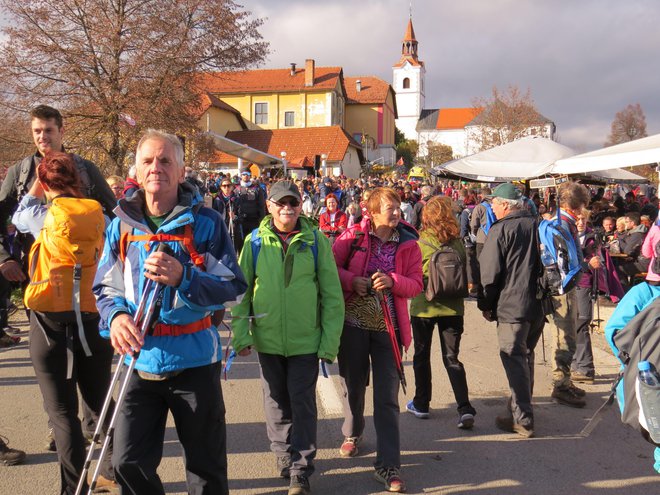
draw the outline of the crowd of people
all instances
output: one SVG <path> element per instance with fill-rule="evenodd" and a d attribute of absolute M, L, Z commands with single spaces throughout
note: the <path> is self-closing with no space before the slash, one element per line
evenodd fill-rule
<path fill-rule="evenodd" d="M 532 194 L 523 184 L 504 183 L 493 187 L 446 180 L 431 184 L 412 183 L 397 175 L 361 179 L 321 177 L 299 179 L 254 177 L 249 173 L 204 175 L 184 165 L 183 147 L 177 136 L 150 129 L 136 146 L 136 160 L 126 177 L 103 178 L 94 164 L 64 150 L 62 117 L 56 109 L 41 105 L 30 113 L 36 152 L 9 169 L 0 191 L 0 346 L 14 347 L 22 338 L 8 322 L 11 288 L 27 287 L 25 301 L 30 320 L 30 354 L 49 420 L 49 446 L 59 454 L 62 494 L 75 494 L 85 459 L 85 436 L 110 430 L 99 421 L 113 350 L 135 366 L 119 408 L 118 420 L 95 487 L 120 487 L 128 493 L 165 493 L 158 475 L 166 417 L 171 411 L 185 455 L 186 480 L 190 494 L 228 494 L 225 412 L 220 379 L 223 352 L 218 327 L 224 311 L 231 311 L 233 334 L 230 344 L 239 358 L 257 352 L 268 436 L 279 475 L 289 480 L 289 495 L 309 494 L 316 452 L 317 409 L 315 391 L 320 367 L 338 360 L 344 412 L 340 457 L 357 456 L 365 427 L 365 395 L 371 376 L 377 444 L 374 477 L 391 493 L 407 490 L 401 470 L 398 390 L 406 385 L 401 352 L 413 345 L 414 393 L 405 410 L 421 420 L 431 416 L 431 344 L 437 327 L 443 363 L 455 396 L 458 429 L 472 429 L 477 412 L 470 400 L 467 373 L 459 358 L 466 300 L 474 299 L 486 320 L 496 322 L 499 352 L 510 390 L 506 409 L 494 421 L 499 429 L 528 438 L 534 436 L 534 350 L 547 322 L 552 330 L 553 370 L 552 398 L 559 404 L 582 409 L 586 391 L 577 385 L 592 384 L 596 375 L 591 342 L 593 303 L 622 302 L 617 333 L 634 315 L 626 298 L 639 310 L 659 296 L 660 276 L 653 268 L 659 244 L 658 199 L 651 186 L 591 188 L 573 181 Z M 74 240 L 56 231 L 55 210 L 76 224 L 68 204 L 83 208 L 86 223 L 96 211 L 101 225 L 85 229 L 85 239 L 100 246 L 91 266 L 73 266 L 74 283 L 63 306 L 41 305 L 35 285 L 57 293 L 67 287 L 40 275 L 34 266 L 55 262 L 47 250 Z M 156 316 L 144 329 L 138 320 L 140 298 L 156 288 L 161 291 Z M 23 463 L 25 453 L 0 440 L 0 456 L 5 464 Z M 450 253 L 456 270 L 438 265 L 439 254 Z M 96 299 L 93 307 L 85 306 L 81 288 Z M 78 419 L 77 387 L 82 395 L 83 420 Z M 166 243 L 168 250 L 152 248 Z"/>

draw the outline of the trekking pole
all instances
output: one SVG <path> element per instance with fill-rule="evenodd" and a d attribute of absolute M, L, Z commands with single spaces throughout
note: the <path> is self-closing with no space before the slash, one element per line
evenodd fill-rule
<path fill-rule="evenodd" d="M 113 412 L 99 456 L 97 464 L 94 470 L 87 494 L 93 494 L 100 472 L 102 461 L 109 447 L 113 434 L 116 421 L 128 388 L 129 383 L 139 355 L 138 351 L 131 359 L 130 363 L 125 370 L 124 363 L 125 354 L 121 355 L 102 409 L 102 413 L 97 423 L 94 439 L 90 447 L 86 461 L 78 483 L 76 495 L 80 495 L 92 460 L 94 447 L 100 436 L 104 422 L 112 402 L 112 396 L 120 375 L 125 371 Z M 155 310 L 161 305 L 163 284 L 157 283 L 148 278 L 143 290 L 140 302 L 137 308 L 134 321 L 140 328 L 141 337 L 145 337 L 156 319 Z M 173 255 L 171 248 L 164 243 L 160 243 L 155 250 Z"/>
<path fill-rule="evenodd" d="M 395 330 L 387 304 L 386 295 L 380 291 L 376 291 L 376 294 L 381 306 L 385 323 L 390 339 L 394 359 L 397 371 L 404 395 L 406 394 L 406 390 L 407 384 L 403 367 L 399 344 L 396 335 Z"/>

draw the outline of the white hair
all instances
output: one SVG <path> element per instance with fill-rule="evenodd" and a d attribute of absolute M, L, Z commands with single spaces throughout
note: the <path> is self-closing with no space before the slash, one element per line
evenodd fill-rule
<path fill-rule="evenodd" d="M 183 146 L 180 139 L 176 135 L 165 132 L 165 131 L 153 129 L 148 129 L 137 144 L 136 151 L 136 164 L 140 163 L 141 146 L 147 141 L 152 139 L 170 143 L 173 147 L 175 156 L 175 160 L 180 168 L 184 168 L 184 153 Z"/>
<path fill-rule="evenodd" d="M 520 210 L 524 208 L 524 203 L 522 199 L 516 199 L 516 200 L 497 197 L 496 197 L 492 200 L 500 204 L 507 204 L 509 205 L 509 209 L 514 210 Z"/>

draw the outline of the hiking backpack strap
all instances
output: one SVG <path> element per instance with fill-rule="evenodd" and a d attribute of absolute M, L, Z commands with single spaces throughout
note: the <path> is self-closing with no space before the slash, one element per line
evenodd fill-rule
<path fill-rule="evenodd" d="M 361 237 L 365 235 L 362 230 L 355 230 L 355 237 L 351 244 L 350 248 L 349 253 L 343 267 L 344 269 L 348 269 L 348 267 L 356 251 L 366 251 L 366 248 L 359 246 L 360 241 Z"/>
<path fill-rule="evenodd" d="M 72 305 L 76 318 L 79 338 L 86 356 L 88 357 L 92 356 L 92 353 L 86 338 L 82 318 L 80 301 L 81 303 L 81 290 L 82 268 L 81 263 L 76 263 L 73 268 Z M 71 378 L 72 369 L 68 369 L 66 377 Z M 68 364 L 72 367 L 73 361 Z"/>
<path fill-rule="evenodd" d="M 258 235 L 259 227 L 253 229 L 250 242 L 251 246 L 253 262 L 253 273 L 256 275 L 257 258 L 258 258 L 261 249 L 262 243 L 262 238 Z M 310 247 L 314 258 L 315 274 L 318 270 L 318 228 L 313 230 L 314 239 L 314 243 Z"/>
<path fill-rule="evenodd" d="M 16 181 L 16 198 L 19 203 L 28 190 L 28 184 L 30 180 L 33 170 L 32 165 L 34 156 L 28 156 L 23 159 L 18 166 L 18 173 Z"/>

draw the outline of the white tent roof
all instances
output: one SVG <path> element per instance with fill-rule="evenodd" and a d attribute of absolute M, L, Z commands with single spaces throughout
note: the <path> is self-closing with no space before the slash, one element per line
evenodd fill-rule
<path fill-rule="evenodd" d="M 477 153 L 467 157 L 449 162 L 437 168 L 439 172 L 446 171 L 456 175 L 483 182 L 499 182 L 538 177 L 551 173 L 553 165 L 557 160 L 575 155 L 573 150 L 550 139 L 536 136 L 529 136 L 509 143 Z"/>
<path fill-rule="evenodd" d="M 248 163 L 254 163 L 260 166 L 279 167 L 283 166 L 280 158 L 273 156 L 251 147 L 237 142 L 213 132 L 206 132 L 213 139 L 216 149 L 226 153 L 243 159 Z"/>
<path fill-rule="evenodd" d="M 649 182 L 647 181 L 649 180 L 644 177 L 622 169 L 611 169 L 609 170 L 605 170 L 589 172 L 585 173 L 585 175 L 595 178 L 595 179 L 610 183 L 634 183 L 636 184 Z"/>
<path fill-rule="evenodd" d="M 607 170 L 628 166 L 633 166 L 660 162 L 660 134 L 651 136 L 590 152 L 559 160 L 553 168 L 552 172 L 568 174 Z"/>

